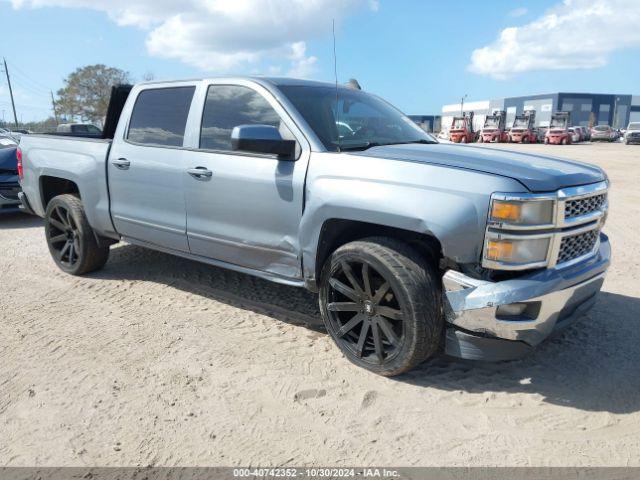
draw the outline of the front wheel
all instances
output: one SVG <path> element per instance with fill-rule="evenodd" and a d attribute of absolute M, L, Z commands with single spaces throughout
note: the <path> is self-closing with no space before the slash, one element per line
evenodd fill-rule
<path fill-rule="evenodd" d="M 385 238 L 370 238 L 344 245 L 334 252 L 324 266 L 321 278 L 319 301 L 323 319 L 327 330 L 342 352 L 352 363 L 384 376 L 398 375 L 409 370 L 436 353 L 440 344 L 444 321 L 441 303 L 441 285 L 434 267 L 414 250 L 402 242 Z"/>
<path fill-rule="evenodd" d="M 54 197 L 48 204 L 45 215 L 45 233 L 48 246 L 53 260 L 60 269 L 72 275 L 81 275 L 102 268 L 108 259 L 109 245 L 99 245 L 92 229 L 87 220 L 81 201 L 76 195 L 66 194 Z"/>

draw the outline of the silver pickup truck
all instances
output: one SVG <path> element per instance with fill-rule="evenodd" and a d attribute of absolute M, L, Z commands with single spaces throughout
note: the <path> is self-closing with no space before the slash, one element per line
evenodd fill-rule
<path fill-rule="evenodd" d="M 23 208 L 44 218 L 46 237 L 53 260 L 64 271 L 78 276 L 103 267 L 112 244 L 123 241 L 319 292 L 320 309 L 327 330 L 346 357 L 354 363 L 382 375 L 398 375 L 439 352 L 458 357 L 496 361 L 522 357 L 550 335 L 577 320 L 594 302 L 610 262 L 610 244 L 601 230 L 606 218 L 608 179 L 600 168 L 575 162 L 494 149 L 438 143 L 390 104 L 358 89 L 316 82 L 277 78 L 224 78 L 139 84 L 112 99 L 103 139 L 31 135 L 22 137 L 19 156 Z"/>

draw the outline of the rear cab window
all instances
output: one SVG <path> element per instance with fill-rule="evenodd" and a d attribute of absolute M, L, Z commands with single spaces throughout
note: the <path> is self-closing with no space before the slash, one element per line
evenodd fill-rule
<path fill-rule="evenodd" d="M 126 137 L 127 141 L 138 144 L 177 147 L 183 147 L 184 138 L 187 120 L 195 90 L 195 86 L 182 86 L 178 87 L 165 87 L 142 90 L 139 94 L 133 108 Z"/>

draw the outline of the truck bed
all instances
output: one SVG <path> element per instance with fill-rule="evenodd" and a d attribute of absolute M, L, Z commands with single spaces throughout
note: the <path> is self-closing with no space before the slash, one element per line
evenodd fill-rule
<path fill-rule="evenodd" d="M 109 200 L 107 181 L 107 160 L 112 140 L 78 137 L 47 135 L 24 135 L 19 145 L 22 152 L 24 175 L 21 185 L 31 207 L 37 215 L 44 216 L 48 199 L 47 189 L 49 177 L 67 180 L 75 186 L 83 202 L 89 222 L 96 230 L 107 233 L 115 233 L 109 213 Z"/>

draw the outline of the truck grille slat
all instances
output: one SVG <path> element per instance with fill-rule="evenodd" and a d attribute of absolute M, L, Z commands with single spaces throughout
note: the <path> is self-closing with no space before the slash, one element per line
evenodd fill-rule
<path fill-rule="evenodd" d="M 557 262 L 558 264 L 572 260 L 591 253 L 595 248 L 599 236 L 599 232 L 598 228 L 593 230 L 575 235 L 564 237 L 561 242 Z"/>
<path fill-rule="evenodd" d="M 573 200 L 568 200 L 565 204 L 565 219 L 573 218 L 585 215 L 601 209 L 606 201 L 606 194 L 602 194 L 596 195 L 585 198 L 581 198 Z"/>

